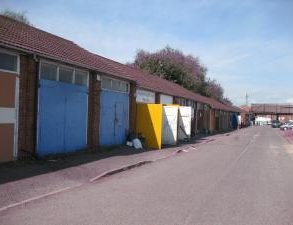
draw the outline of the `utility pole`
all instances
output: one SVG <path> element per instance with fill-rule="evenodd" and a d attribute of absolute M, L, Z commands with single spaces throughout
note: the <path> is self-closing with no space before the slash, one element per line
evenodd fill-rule
<path fill-rule="evenodd" d="M 247 91 L 245 96 L 246 98 L 246 104 L 248 107 L 248 96 Z"/>

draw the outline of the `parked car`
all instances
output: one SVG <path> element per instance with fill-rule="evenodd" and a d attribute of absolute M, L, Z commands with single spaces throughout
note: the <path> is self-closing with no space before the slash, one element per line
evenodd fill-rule
<path fill-rule="evenodd" d="M 273 120 L 271 125 L 273 129 L 274 128 L 281 128 L 279 127 L 283 124 L 278 120 Z"/>
<path fill-rule="evenodd" d="M 293 123 L 291 122 L 287 123 L 286 123 L 280 126 L 280 129 L 283 130 L 293 129 Z"/>

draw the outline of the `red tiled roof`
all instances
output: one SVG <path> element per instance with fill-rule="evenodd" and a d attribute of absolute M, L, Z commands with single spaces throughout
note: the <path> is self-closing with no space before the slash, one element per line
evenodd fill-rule
<path fill-rule="evenodd" d="M 241 105 L 243 106 L 238 107 L 247 113 L 249 113 L 251 110 L 251 106 L 245 105 Z"/>
<path fill-rule="evenodd" d="M 239 111 L 233 107 L 230 107 L 214 100 L 189 91 L 181 86 L 172 82 L 150 74 L 144 73 L 136 69 L 92 53 L 82 48 L 73 42 L 41 30 L 0 15 L 0 44 L 13 47 L 49 58 L 93 70 L 109 74 L 129 80 L 137 83 L 138 87 L 144 88 L 153 91 L 194 100 L 211 105 L 211 107 L 228 111 Z"/>

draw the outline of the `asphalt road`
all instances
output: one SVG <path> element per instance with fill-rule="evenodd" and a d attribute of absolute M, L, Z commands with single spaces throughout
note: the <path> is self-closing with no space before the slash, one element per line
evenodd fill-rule
<path fill-rule="evenodd" d="M 23 206 L 9 209 L 0 213 L 0 224 L 11 225 L 23 224 L 38 225 L 84 225 L 89 224 L 114 225 L 118 224 L 149 225 L 181 225 L 185 224 L 196 225 L 289 225 L 293 224 L 293 147 L 280 134 L 280 130 L 267 127 L 256 127 L 237 131 L 187 153 L 182 153 L 176 156 L 124 172 L 75 189 L 29 203 Z"/>

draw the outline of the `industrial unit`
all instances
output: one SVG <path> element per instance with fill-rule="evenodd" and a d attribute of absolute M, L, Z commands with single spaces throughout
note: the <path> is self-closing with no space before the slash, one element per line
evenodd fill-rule
<path fill-rule="evenodd" d="M 35 155 L 42 156 L 50 154 L 63 153 L 84 149 L 91 146 L 124 144 L 129 133 L 137 130 L 141 123 L 139 118 L 145 114 L 146 110 L 139 103 L 148 104 L 148 109 L 152 118 L 152 112 L 161 114 L 162 126 L 164 126 L 164 117 L 172 116 L 178 119 L 178 115 L 170 112 L 176 108 L 176 112 L 180 114 L 179 106 L 188 106 L 190 119 L 174 123 L 169 133 L 165 132 L 161 133 L 161 141 L 149 144 L 150 148 L 160 149 L 161 144 L 176 144 L 178 138 L 183 139 L 181 132 L 177 138 L 178 126 L 190 126 L 190 131 L 184 131 L 188 137 L 200 132 L 210 133 L 232 129 L 230 117 L 240 112 L 238 108 L 227 106 L 214 100 L 189 91 L 176 84 L 153 75 L 144 73 L 138 70 L 92 53 L 67 40 L 0 15 L 0 161 L 8 161 L 27 155 Z M 156 137 L 160 130 L 154 132 Z M 173 103 L 178 106 L 167 106 Z"/>

